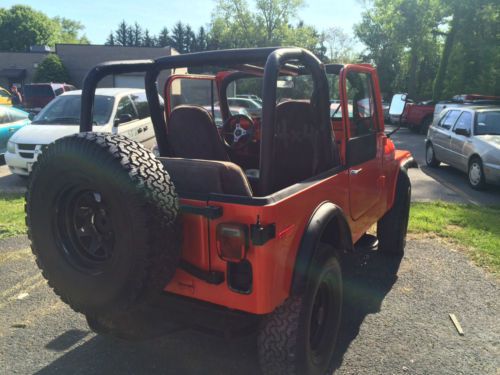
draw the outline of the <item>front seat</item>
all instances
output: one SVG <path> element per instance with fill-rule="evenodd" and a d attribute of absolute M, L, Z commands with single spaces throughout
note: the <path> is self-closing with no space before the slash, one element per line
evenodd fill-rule
<path fill-rule="evenodd" d="M 214 121 L 212 117 L 208 111 L 202 107 L 191 105 L 179 105 L 171 112 L 168 123 L 168 136 L 171 149 L 174 157 L 181 158 L 209 160 L 230 161 Z"/>

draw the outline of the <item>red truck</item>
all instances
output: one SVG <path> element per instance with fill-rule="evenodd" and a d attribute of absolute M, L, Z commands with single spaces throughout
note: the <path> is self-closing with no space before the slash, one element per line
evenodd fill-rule
<path fill-rule="evenodd" d="M 436 103 L 435 101 L 425 101 L 417 103 L 413 102 L 408 102 L 405 107 L 402 117 L 402 122 L 407 125 L 409 129 L 417 133 L 426 134 L 429 127 L 432 123 L 433 120 L 434 110 Z"/>

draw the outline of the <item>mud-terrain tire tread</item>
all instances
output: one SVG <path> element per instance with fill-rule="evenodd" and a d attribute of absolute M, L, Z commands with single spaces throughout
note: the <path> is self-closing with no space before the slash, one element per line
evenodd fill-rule
<path fill-rule="evenodd" d="M 406 243 L 406 237 L 409 217 L 411 194 L 411 184 L 408 176 L 405 171 L 400 170 L 398 176 L 393 206 L 377 223 L 377 235 L 379 242 L 379 251 L 387 254 L 399 256 L 403 256 Z"/>
<path fill-rule="evenodd" d="M 150 295 L 156 296 L 172 278 L 177 268 L 180 257 L 182 237 L 178 215 L 178 200 L 173 183 L 159 160 L 142 145 L 121 135 L 115 135 L 104 133 L 80 133 L 56 140 L 40 155 L 33 168 L 25 198 L 25 206 L 27 233 L 36 262 L 48 284 L 58 296 L 76 312 L 94 315 L 115 311 L 124 311 L 146 301 Z M 33 235 L 33 212 L 32 191 L 37 188 L 37 180 L 58 153 L 77 147 L 90 162 L 100 162 L 114 168 L 122 178 L 125 172 L 127 178 L 128 197 L 130 201 L 130 209 L 135 209 L 134 225 L 140 227 L 139 232 L 144 240 L 144 247 L 139 250 L 145 253 L 141 260 L 141 264 L 137 267 L 141 272 L 130 273 L 127 283 L 129 287 L 107 306 L 102 306 L 97 309 L 91 309 L 63 291 L 60 285 L 54 283 L 47 272 L 40 249 Z"/>
<path fill-rule="evenodd" d="M 279 306 L 274 311 L 263 318 L 260 327 L 257 340 L 259 363 L 264 375 L 301 375 L 304 373 L 299 364 L 296 357 L 301 347 L 300 341 L 304 339 L 304 324 L 309 306 L 308 295 L 309 291 L 305 291 L 298 295 L 292 295 Z M 321 267 L 326 267 L 329 262 L 333 262 L 336 270 L 340 277 L 340 300 L 338 301 L 340 312 L 342 309 L 342 274 L 338 255 L 333 256 L 335 253 L 331 246 L 321 243 L 314 261 Z M 333 346 L 336 342 L 341 317 L 339 313 L 335 336 L 333 338 Z M 324 375 L 333 373 L 333 357 L 329 362 L 328 368 Z"/>

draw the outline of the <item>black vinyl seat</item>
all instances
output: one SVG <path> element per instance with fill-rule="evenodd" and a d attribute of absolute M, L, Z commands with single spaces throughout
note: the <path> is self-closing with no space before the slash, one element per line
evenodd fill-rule
<path fill-rule="evenodd" d="M 211 115 L 205 108 L 193 105 L 181 105 L 172 110 L 168 122 L 168 135 L 172 151 L 174 157 L 183 158 L 209 160 L 229 161 L 229 158 L 214 121 Z"/>

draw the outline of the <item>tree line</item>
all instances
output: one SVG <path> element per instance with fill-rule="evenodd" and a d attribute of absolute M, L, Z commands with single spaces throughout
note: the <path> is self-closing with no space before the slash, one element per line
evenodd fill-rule
<path fill-rule="evenodd" d="M 123 21 L 108 36 L 106 45 L 159 47 L 171 46 L 182 53 L 219 49 L 272 46 L 297 46 L 309 49 L 325 62 L 368 62 L 377 66 L 383 95 L 388 99 L 394 92 L 408 92 L 413 99 L 441 99 L 462 93 L 500 94 L 500 2 L 496 0 L 359 0 L 362 20 L 354 26 L 352 35 L 334 24 L 325 31 L 300 21 L 300 12 L 306 0 L 214 0 L 211 18 L 206 26 L 196 29 L 180 21 L 153 34 L 137 22 L 130 24 Z M 81 23 L 60 17 L 52 18 L 27 6 L 17 5 L 8 9 L 0 8 L 0 51 L 25 51 L 33 44 L 52 45 L 59 43 L 89 43 Z"/>

